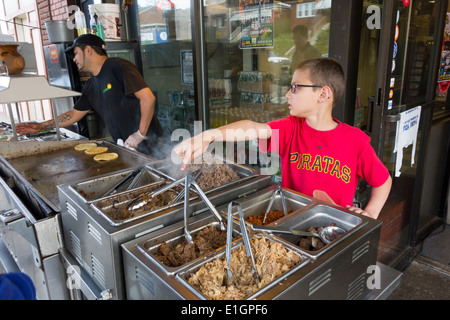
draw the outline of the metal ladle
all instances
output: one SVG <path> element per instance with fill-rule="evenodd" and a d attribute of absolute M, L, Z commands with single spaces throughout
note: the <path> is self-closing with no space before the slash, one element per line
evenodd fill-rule
<path fill-rule="evenodd" d="M 251 228 L 255 231 L 262 231 L 274 233 L 285 233 L 292 234 L 300 236 L 308 236 L 317 237 L 321 239 L 325 244 L 327 244 L 333 241 L 338 237 L 346 232 L 345 230 L 339 227 L 335 226 L 330 226 L 322 228 L 318 233 L 303 231 L 296 230 L 289 228 L 276 227 L 270 226 L 266 226 L 252 225 Z"/>

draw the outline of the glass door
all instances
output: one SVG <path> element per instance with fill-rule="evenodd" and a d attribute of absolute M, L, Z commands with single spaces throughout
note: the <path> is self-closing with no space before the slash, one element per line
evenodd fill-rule
<path fill-rule="evenodd" d="M 382 7 L 378 1 L 365 1 L 367 28 L 363 28 L 361 44 L 364 40 L 370 45 L 361 51 L 358 81 L 362 98 L 368 100 L 367 117 L 362 117 L 362 124 L 366 121 L 366 129 L 372 140 L 372 145 L 389 170 L 393 179 L 393 184 L 390 196 L 378 219 L 383 222 L 379 249 L 379 261 L 391 265 L 399 265 L 405 256 L 412 253 L 410 245 L 417 214 L 416 206 L 420 203 L 420 184 L 428 121 L 432 106 L 430 91 L 432 82 L 437 81 L 432 76 L 433 39 L 435 34 L 438 10 L 438 3 L 422 0 L 383 1 Z M 376 77 L 369 75 L 376 73 Z"/>

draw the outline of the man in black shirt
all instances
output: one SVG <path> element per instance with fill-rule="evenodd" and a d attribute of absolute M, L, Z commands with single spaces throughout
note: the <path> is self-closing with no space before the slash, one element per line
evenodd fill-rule
<path fill-rule="evenodd" d="M 139 72 L 131 62 L 120 58 L 108 58 L 104 41 L 95 35 L 85 34 L 75 39 L 72 45 L 65 52 L 72 57 L 79 70 L 88 72 L 93 75 L 84 85 L 82 95 L 75 105 L 73 109 L 59 116 L 58 120 L 61 127 L 68 126 L 82 119 L 90 110 L 94 110 L 103 120 L 109 133 L 115 142 L 121 139 L 126 147 L 130 147 L 156 158 L 160 159 L 166 156 L 163 152 L 165 141 L 162 128 L 155 114 L 155 97 Z M 40 123 L 24 123 L 16 125 L 17 131 L 21 134 L 25 134 L 55 127 L 54 119 Z"/>

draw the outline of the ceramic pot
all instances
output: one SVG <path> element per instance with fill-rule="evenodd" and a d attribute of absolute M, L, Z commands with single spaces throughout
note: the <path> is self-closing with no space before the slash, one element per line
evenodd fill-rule
<path fill-rule="evenodd" d="M 19 74 L 22 72 L 25 66 L 25 61 L 22 55 L 18 53 L 17 49 L 19 45 L 17 44 L 2 44 L 0 47 L 0 60 L 4 61 L 8 68 L 8 72 L 10 75 Z"/>

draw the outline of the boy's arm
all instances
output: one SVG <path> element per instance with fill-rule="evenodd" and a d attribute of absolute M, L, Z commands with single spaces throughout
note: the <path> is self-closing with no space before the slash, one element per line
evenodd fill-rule
<path fill-rule="evenodd" d="M 183 159 L 182 170 L 195 158 L 199 156 L 205 152 L 210 143 L 214 141 L 242 141 L 258 139 L 269 139 L 271 136 L 271 129 L 269 125 L 248 120 L 242 120 L 218 128 L 205 131 L 195 137 L 185 140 L 175 147 L 173 152 Z"/>
<path fill-rule="evenodd" d="M 390 175 L 386 182 L 382 185 L 378 187 L 373 187 L 372 190 L 370 199 L 367 205 L 363 210 L 359 208 L 347 206 L 348 209 L 356 213 L 368 216 L 374 219 L 377 219 L 379 214 L 381 211 L 389 195 L 391 188 L 392 183 L 392 179 Z"/>

